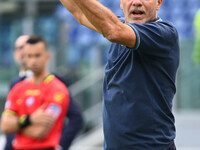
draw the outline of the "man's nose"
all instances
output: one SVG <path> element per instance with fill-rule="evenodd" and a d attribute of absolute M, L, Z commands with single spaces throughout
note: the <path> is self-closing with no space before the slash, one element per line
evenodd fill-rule
<path fill-rule="evenodd" d="M 138 7 L 142 6 L 142 0 L 132 0 L 132 5 Z"/>
<path fill-rule="evenodd" d="M 33 57 L 29 60 L 31 64 L 35 64 L 37 61 L 38 60 L 34 57 Z"/>

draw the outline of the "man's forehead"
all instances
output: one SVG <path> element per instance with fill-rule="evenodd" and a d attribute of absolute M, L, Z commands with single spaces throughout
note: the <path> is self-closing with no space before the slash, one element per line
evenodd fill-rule
<path fill-rule="evenodd" d="M 42 42 L 37 42 L 39 43 L 29 44 L 31 43 L 26 43 L 26 45 L 24 46 L 29 47 L 33 47 L 37 48 L 35 47 L 40 48 L 45 48 L 45 44 Z"/>
<path fill-rule="evenodd" d="M 38 53 L 42 52 L 46 52 L 45 45 L 41 42 L 33 44 L 26 43 L 25 48 L 24 46 L 26 54 L 27 52 L 30 53 L 36 53 L 40 52 Z"/>

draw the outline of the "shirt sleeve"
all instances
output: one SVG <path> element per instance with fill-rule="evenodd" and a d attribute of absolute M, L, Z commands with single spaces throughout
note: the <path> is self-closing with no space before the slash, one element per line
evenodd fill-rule
<path fill-rule="evenodd" d="M 13 88 L 12 89 L 9 93 L 7 97 L 7 99 L 5 105 L 5 111 L 12 111 L 16 113 L 17 113 L 18 108 L 17 104 L 20 103 L 20 99 L 18 97 L 20 96 L 18 96 L 20 92 L 19 91 L 18 86 L 17 86 Z"/>
<path fill-rule="evenodd" d="M 53 114 L 53 115 L 56 121 L 59 117 L 65 116 L 69 103 L 69 97 L 68 92 L 67 90 L 59 89 L 55 89 L 57 88 L 53 89 L 52 89 L 50 93 L 48 94 L 46 102 L 47 108 L 46 107 L 46 112 Z"/>
<path fill-rule="evenodd" d="M 163 56 L 169 53 L 169 46 L 173 51 L 173 47 L 176 47 L 177 46 L 173 43 L 177 43 L 178 38 L 178 34 L 176 29 L 170 24 L 165 22 L 159 21 L 157 22 L 153 22 L 142 24 L 138 24 L 130 23 L 126 24 L 128 25 L 135 31 L 137 42 L 136 40 L 136 45 L 134 49 L 139 51 L 142 53 L 149 55 L 159 56 Z"/>

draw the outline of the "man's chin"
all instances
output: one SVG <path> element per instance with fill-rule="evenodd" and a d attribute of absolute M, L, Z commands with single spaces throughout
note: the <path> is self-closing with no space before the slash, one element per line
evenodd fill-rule
<path fill-rule="evenodd" d="M 133 20 L 130 20 L 130 23 L 134 23 L 141 24 L 145 23 L 145 20 L 143 19 L 137 19 Z"/>

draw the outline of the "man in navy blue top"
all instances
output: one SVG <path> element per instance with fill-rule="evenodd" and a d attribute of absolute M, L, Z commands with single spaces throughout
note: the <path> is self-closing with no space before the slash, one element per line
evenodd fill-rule
<path fill-rule="evenodd" d="M 68 150 L 72 142 L 82 128 L 83 126 L 83 117 L 81 111 L 79 107 L 76 103 L 72 98 L 70 95 L 70 102 L 68 110 L 66 117 L 68 119 L 68 123 L 66 123 L 63 127 L 62 133 L 59 147 L 55 150 Z M 14 57 L 17 65 L 19 65 L 20 70 L 19 75 L 19 76 L 13 79 L 10 84 L 10 89 L 12 89 L 14 85 L 23 80 L 32 76 L 32 72 L 27 68 L 23 58 L 24 44 L 25 46 L 26 42 L 29 38 L 30 37 L 26 35 L 22 35 L 16 40 L 15 45 Z M 15 134 L 10 134 L 6 135 L 6 144 L 4 149 L 7 150 L 13 150 L 12 144 Z M 67 86 L 67 84 L 65 80 L 57 74 L 55 73 L 51 73 L 53 74 L 59 79 Z"/>
<path fill-rule="evenodd" d="M 60 0 L 63 4 L 81 24 L 91 29 L 100 33 L 112 43 L 111 47 L 108 53 L 108 59 L 105 70 L 105 74 L 103 90 L 103 118 L 104 136 L 105 140 L 104 145 L 104 150 L 176 150 L 174 142 L 175 134 L 174 117 L 172 113 L 172 100 L 176 91 L 175 82 L 176 75 L 179 62 L 179 44 L 178 33 L 174 26 L 167 22 L 162 21 L 157 15 L 157 12 L 160 8 L 163 0 L 120 0 L 120 5 L 125 15 L 125 19 L 117 18 L 112 12 L 97 1 L 93 0 Z"/>

